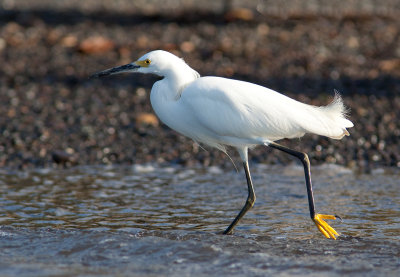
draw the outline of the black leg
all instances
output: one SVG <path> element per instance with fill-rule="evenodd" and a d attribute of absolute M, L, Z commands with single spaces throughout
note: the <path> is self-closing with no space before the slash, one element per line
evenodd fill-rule
<path fill-rule="evenodd" d="M 299 152 L 278 144 L 273 142 L 266 144 L 266 145 L 271 147 L 282 151 L 296 157 L 301 160 L 304 168 L 306 185 L 308 198 L 309 208 L 311 218 L 314 222 L 321 233 L 327 238 L 335 239 L 339 234 L 330 226 L 323 219 L 335 219 L 337 218 L 333 215 L 316 214 L 315 209 L 314 200 L 312 188 L 310 167 L 310 163 L 307 153 Z"/>
<path fill-rule="evenodd" d="M 249 169 L 248 162 L 243 162 L 243 164 L 246 176 L 248 188 L 248 196 L 245 204 L 239 213 L 229 226 L 224 232 L 223 234 L 232 234 L 233 230 L 233 229 L 250 208 L 252 208 L 255 202 L 256 198 L 253 186 Z"/>
<path fill-rule="evenodd" d="M 299 152 L 278 144 L 273 142 L 272 142 L 267 145 L 269 146 L 282 151 L 296 157 L 301 160 L 302 163 L 304 168 L 305 177 L 309 206 L 310 216 L 313 220 L 315 216 L 315 209 L 311 178 L 310 163 L 310 162 L 307 154 L 303 152 Z"/>

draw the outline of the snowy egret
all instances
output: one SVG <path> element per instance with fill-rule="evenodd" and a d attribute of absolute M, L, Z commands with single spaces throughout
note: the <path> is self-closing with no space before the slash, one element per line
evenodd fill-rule
<path fill-rule="evenodd" d="M 339 234 L 323 220 L 328 219 L 337 219 L 334 215 L 317 214 L 315 210 L 311 179 L 309 158 L 306 153 L 293 150 L 276 143 L 280 139 L 301 137 L 306 133 L 312 133 L 335 139 L 340 139 L 344 136 L 349 134 L 346 128 L 352 127 L 353 123 L 346 118 L 344 105 L 338 93 L 329 105 L 318 107 L 299 102 L 270 89 L 251 83 L 219 77 L 202 77 L 181 59 L 170 53 L 159 49 L 146 54 L 134 62 L 95 73 L 91 77 L 101 77 L 124 72 L 134 72 L 155 74 L 163 78 L 155 83 L 151 90 L 150 99 L 152 107 L 159 118 L 169 127 L 199 143 L 214 147 L 226 153 L 226 146 L 234 147 L 239 153 L 243 163 L 248 189 L 248 196 L 244 206 L 236 217 L 224 232 L 224 234 L 231 234 L 234 228 L 240 220 L 254 204 L 256 198 L 253 186 L 248 163 L 248 149 L 260 145 L 264 145 L 280 150 L 297 158 L 302 162 L 304 169 L 310 215 L 319 230 L 325 237 L 335 239 Z"/>

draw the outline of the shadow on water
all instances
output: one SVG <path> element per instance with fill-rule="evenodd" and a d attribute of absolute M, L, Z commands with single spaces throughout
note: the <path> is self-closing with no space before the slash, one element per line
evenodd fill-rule
<path fill-rule="evenodd" d="M 314 168 L 314 189 L 318 212 L 340 214 L 344 220 L 331 223 L 343 235 L 336 241 L 324 239 L 308 218 L 307 203 L 301 167 L 257 166 L 253 170 L 253 177 L 258 198 L 255 207 L 245 217 L 232 236 L 220 235 L 238 211 L 246 198 L 246 188 L 243 175 L 215 168 L 193 168 L 140 166 L 128 167 L 78 167 L 65 170 L 44 169 L 21 172 L 0 172 L 1 203 L 0 223 L 0 275 L 14 276 L 23 274 L 52 275 L 74 274 L 79 275 L 102 275 L 117 274 L 149 276 L 216 275 L 223 276 L 309 274 L 341 275 L 348 274 L 368 276 L 395 275 L 400 269 L 400 195 L 397 181 L 400 173 L 378 170 L 369 175 L 356 175 L 349 170 L 338 166 L 326 165 Z"/>

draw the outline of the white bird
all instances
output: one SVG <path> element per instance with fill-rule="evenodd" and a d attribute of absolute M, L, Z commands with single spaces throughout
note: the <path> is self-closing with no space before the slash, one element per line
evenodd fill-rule
<path fill-rule="evenodd" d="M 171 128 L 199 143 L 214 147 L 226 153 L 226 147 L 231 146 L 237 150 L 242 160 L 247 181 L 248 189 L 248 196 L 244 206 L 223 234 L 231 234 L 237 223 L 254 204 L 256 198 L 253 187 L 248 164 L 248 149 L 260 145 L 268 146 L 285 152 L 300 159 L 304 168 L 310 215 L 315 224 L 325 237 L 335 239 L 339 234 L 323 220 L 337 218 L 332 215 L 323 215 L 315 212 L 310 170 L 310 164 L 308 154 L 290 149 L 274 142 L 284 138 L 298 138 L 307 133 L 311 133 L 337 139 L 349 134 L 346 128 L 353 127 L 353 123 L 346 118 L 345 108 L 340 96 L 337 92 L 334 99 L 329 105 L 318 107 L 299 102 L 270 89 L 252 83 L 219 77 L 202 77 L 181 59 L 170 53 L 159 49 L 148 53 L 132 63 L 95 73 L 91 77 L 100 77 L 125 72 L 151 73 L 163 77 L 152 86 L 150 97 L 151 104 L 159 119 Z"/>

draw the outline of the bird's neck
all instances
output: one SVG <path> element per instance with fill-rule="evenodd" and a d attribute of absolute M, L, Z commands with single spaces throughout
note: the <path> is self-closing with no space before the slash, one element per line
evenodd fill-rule
<path fill-rule="evenodd" d="M 163 79 L 158 82 L 157 87 L 160 93 L 159 97 L 161 97 L 167 101 L 175 101 L 179 99 L 185 87 L 195 80 L 201 76 L 197 72 L 188 66 L 184 67 L 179 70 L 172 70 L 166 73 Z"/>
<path fill-rule="evenodd" d="M 169 74 L 165 74 L 163 79 L 155 83 L 151 91 L 150 98 L 151 104 L 155 112 L 160 119 L 167 125 L 171 128 L 179 131 L 179 128 L 175 127 L 175 122 L 177 117 L 181 116 L 180 109 L 179 100 L 184 89 L 192 82 L 200 77 L 200 75 L 189 67 L 187 71 L 177 72 L 170 72 Z"/>

